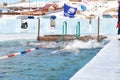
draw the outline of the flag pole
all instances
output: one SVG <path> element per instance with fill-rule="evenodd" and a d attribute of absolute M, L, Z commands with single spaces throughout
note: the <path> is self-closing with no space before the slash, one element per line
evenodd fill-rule
<path fill-rule="evenodd" d="M 97 39 L 98 43 L 100 39 L 100 17 L 98 17 L 98 30 Z"/>
<path fill-rule="evenodd" d="M 37 39 L 39 42 L 40 38 L 39 40 L 40 32 L 40 18 L 38 18 L 38 34 Z"/>

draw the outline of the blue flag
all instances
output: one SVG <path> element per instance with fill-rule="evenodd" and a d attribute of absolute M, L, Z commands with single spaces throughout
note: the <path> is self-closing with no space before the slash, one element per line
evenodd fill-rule
<path fill-rule="evenodd" d="M 81 4 L 81 8 L 84 12 L 86 10 L 86 6 L 82 5 Z"/>
<path fill-rule="evenodd" d="M 72 7 L 66 4 L 64 4 L 64 16 L 67 17 L 74 18 L 75 14 L 76 14 L 77 8 Z"/>

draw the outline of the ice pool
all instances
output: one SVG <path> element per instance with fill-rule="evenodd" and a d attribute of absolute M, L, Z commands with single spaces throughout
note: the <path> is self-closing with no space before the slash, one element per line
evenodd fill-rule
<path fill-rule="evenodd" d="M 1 51 L 0 52 L 0 56 L 3 56 L 8 54 L 17 52 L 28 49 L 36 47 L 36 46 L 46 44 L 46 46 L 45 47 L 31 52 L 27 54 L 21 55 L 16 56 L 12 58 L 1 60 L 0 61 L 0 80 L 70 80 L 68 79 L 72 76 L 81 68 L 93 58 L 97 53 L 107 42 L 108 41 L 102 41 L 98 43 L 95 41 L 83 42 L 75 40 L 76 41 L 66 42 L 61 42 L 57 43 L 51 42 L 38 42 L 34 40 L 30 40 L 24 39 L 25 40 L 17 39 L 19 40 L 1 41 L 0 42 L 0 47 Z"/>

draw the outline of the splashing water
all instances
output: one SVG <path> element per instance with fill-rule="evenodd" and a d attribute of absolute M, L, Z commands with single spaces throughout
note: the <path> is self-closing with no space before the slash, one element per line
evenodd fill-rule
<path fill-rule="evenodd" d="M 97 42 L 97 40 L 92 40 L 85 42 L 77 40 L 74 40 L 74 41 L 66 46 L 67 48 L 67 46 L 71 46 L 75 48 L 89 49 L 92 48 L 100 48 L 98 47 L 102 48 L 105 44 L 105 41 Z"/>
<path fill-rule="evenodd" d="M 99 42 L 98 42 L 95 40 L 91 40 L 87 42 L 79 41 L 80 40 L 75 40 L 71 42 L 67 42 L 69 43 L 63 45 L 62 47 L 61 45 L 62 49 L 56 50 L 51 53 L 55 53 L 60 52 L 58 53 L 62 52 L 60 53 L 67 52 L 72 52 L 70 51 L 75 52 L 76 55 L 80 50 L 78 49 L 86 49 L 97 48 L 101 48 L 105 45 L 105 41 Z"/>

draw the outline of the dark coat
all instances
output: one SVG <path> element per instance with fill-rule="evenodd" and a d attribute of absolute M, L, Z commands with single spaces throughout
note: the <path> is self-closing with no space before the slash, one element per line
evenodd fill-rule
<path fill-rule="evenodd" d="M 120 5 L 118 8 L 118 22 L 120 22 Z"/>

